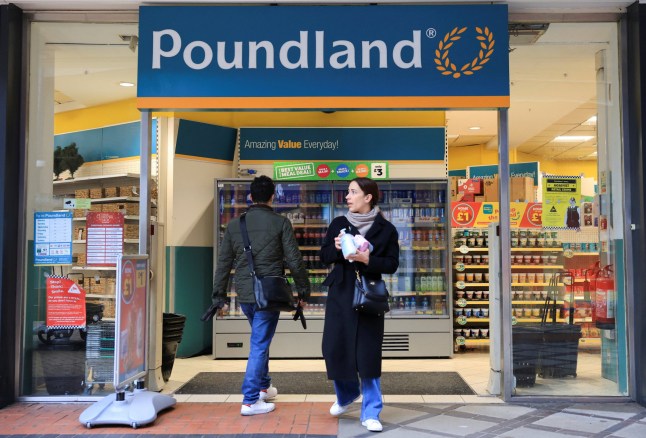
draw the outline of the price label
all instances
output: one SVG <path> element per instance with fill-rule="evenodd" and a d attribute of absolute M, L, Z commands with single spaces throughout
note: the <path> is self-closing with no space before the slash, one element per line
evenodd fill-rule
<path fill-rule="evenodd" d="M 455 265 L 455 269 L 460 272 L 464 271 L 465 269 L 465 264 L 461 262 L 460 262 Z"/>
<path fill-rule="evenodd" d="M 458 306 L 463 308 L 466 307 L 467 303 L 467 300 L 464 298 L 459 298 L 456 302 L 456 303 Z"/>
<path fill-rule="evenodd" d="M 573 258 L 574 256 L 574 251 L 572 249 L 568 249 L 564 251 L 564 257 L 567 258 Z"/>
<path fill-rule="evenodd" d="M 461 245 L 459 248 L 460 253 L 465 254 L 467 254 L 470 250 L 470 248 L 466 245 Z"/>
<path fill-rule="evenodd" d="M 463 315 L 460 315 L 456 320 L 456 322 L 460 325 L 466 325 L 467 323 L 467 317 Z"/>
<path fill-rule="evenodd" d="M 456 345 L 461 346 L 465 345 L 466 341 L 466 340 L 464 336 L 459 336 L 455 339 Z"/>
<path fill-rule="evenodd" d="M 463 281 L 458 281 L 456 284 L 456 286 L 457 288 L 462 290 L 463 289 L 466 287 L 466 283 Z"/>
<path fill-rule="evenodd" d="M 516 325 L 517 324 L 517 320 L 516 316 L 512 316 L 511 321 L 512 325 Z"/>

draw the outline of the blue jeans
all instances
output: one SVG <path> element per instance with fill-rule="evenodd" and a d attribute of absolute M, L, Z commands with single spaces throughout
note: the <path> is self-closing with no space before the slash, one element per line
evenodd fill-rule
<path fill-rule="evenodd" d="M 379 415 L 383 407 L 381 390 L 380 385 L 380 378 L 365 378 L 354 380 L 334 380 L 334 385 L 337 398 L 337 403 L 341 406 L 345 406 L 351 403 L 363 393 L 362 406 L 360 420 L 362 422 L 369 419 L 374 419 L 379 420 Z"/>
<path fill-rule="evenodd" d="M 257 305 L 254 303 L 240 303 L 241 309 L 247 318 L 251 326 L 250 345 L 250 349 L 245 376 L 242 384 L 243 404 L 253 404 L 258 400 L 260 391 L 269 387 L 271 383 L 268 366 L 269 358 L 269 348 L 275 332 L 279 318 L 280 312 L 266 311 L 257 311 Z"/>

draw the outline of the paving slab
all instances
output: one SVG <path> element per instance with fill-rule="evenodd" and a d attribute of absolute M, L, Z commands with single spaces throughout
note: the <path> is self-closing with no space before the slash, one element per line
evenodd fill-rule
<path fill-rule="evenodd" d="M 567 430 L 594 433 L 600 433 L 607 429 L 620 423 L 620 421 L 598 418 L 580 414 L 560 413 L 555 413 L 532 423 L 532 424 L 566 430 L 563 432 L 567 434 Z"/>
<path fill-rule="evenodd" d="M 496 418 L 511 420 L 536 411 L 534 410 L 536 409 L 519 406 L 513 406 L 505 405 L 501 406 L 493 405 L 465 405 L 467 406 L 462 406 L 456 409 L 456 411 Z"/>
<path fill-rule="evenodd" d="M 432 432 L 440 432 L 460 436 L 464 436 L 483 431 L 497 425 L 497 423 L 466 418 L 459 418 L 447 415 L 438 415 L 433 417 L 407 424 L 408 428 L 422 429 Z"/>

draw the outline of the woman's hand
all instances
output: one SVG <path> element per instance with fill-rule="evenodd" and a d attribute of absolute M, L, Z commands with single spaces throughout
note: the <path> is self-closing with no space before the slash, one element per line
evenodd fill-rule
<path fill-rule="evenodd" d="M 336 249 L 339 250 L 341 250 L 341 234 L 339 234 L 334 240 Z"/>
<path fill-rule="evenodd" d="M 365 263 L 363 264 L 368 265 L 369 261 L 369 250 L 367 249 L 364 251 L 357 251 L 357 253 L 348 255 L 345 259 L 350 260 L 356 262 Z"/>

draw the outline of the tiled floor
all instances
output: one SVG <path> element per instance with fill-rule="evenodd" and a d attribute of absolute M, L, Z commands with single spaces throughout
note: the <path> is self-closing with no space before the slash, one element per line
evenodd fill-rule
<path fill-rule="evenodd" d="M 0 436 L 78 437 L 92 435 L 117 437 L 146 435 L 151 436 L 201 437 L 220 436 L 232 437 L 251 436 L 255 438 L 274 437 L 366 437 L 375 435 L 363 428 L 358 420 L 360 405 L 355 403 L 347 413 L 337 419 L 328 414 L 330 403 L 286 402 L 279 399 L 276 410 L 270 414 L 251 417 L 239 416 L 239 403 L 225 403 L 179 402 L 173 407 L 162 412 L 152 424 L 133 429 L 127 426 L 97 426 L 88 430 L 77 420 L 88 404 L 50 404 L 18 403 L 0 410 Z M 529 404 L 392 403 L 386 404 L 380 417 L 385 428 L 380 437 L 412 438 L 455 437 L 484 438 L 502 437 L 511 438 L 557 438 L 582 437 L 643 438 L 646 434 L 646 408 L 632 403 L 566 404 L 555 403 Z"/>
<path fill-rule="evenodd" d="M 642 438 L 646 436 L 646 408 L 635 404 L 614 402 L 593 404 L 555 403 L 536 403 L 532 404 L 504 403 L 486 392 L 489 368 L 489 354 L 472 352 L 440 360 L 384 360 L 383 371 L 458 371 L 477 394 L 469 396 L 420 394 L 409 396 L 385 393 L 381 418 L 384 425 L 383 437 L 459 437 L 482 438 L 498 437 L 521 438 L 582 437 Z M 86 429 L 79 421 L 80 415 L 90 403 L 18 403 L 0 410 L 0 434 L 43 437 L 100 435 L 121 436 L 149 435 L 154 436 L 253 436 L 257 438 L 279 436 L 302 437 L 364 437 L 373 436 L 359 422 L 360 404 L 356 403 L 340 419 L 330 416 L 328 410 L 335 396 L 314 394 L 278 395 L 276 410 L 270 414 L 251 417 L 240 417 L 241 394 L 194 395 L 177 394 L 177 405 L 162 412 L 152 424 L 135 429 L 125 426 L 108 425 Z M 547 393 L 573 395 L 616 395 L 616 384 L 600 377 L 599 355 L 584 351 L 579 355 L 578 378 L 558 379 L 538 379 L 535 387 L 522 390 L 536 394 Z M 209 355 L 186 359 L 176 359 L 171 377 L 162 392 L 170 395 L 200 371 L 244 372 L 246 360 L 212 360 Z M 324 371 L 324 363 L 320 360 L 271 360 L 271 371 Z"/>

